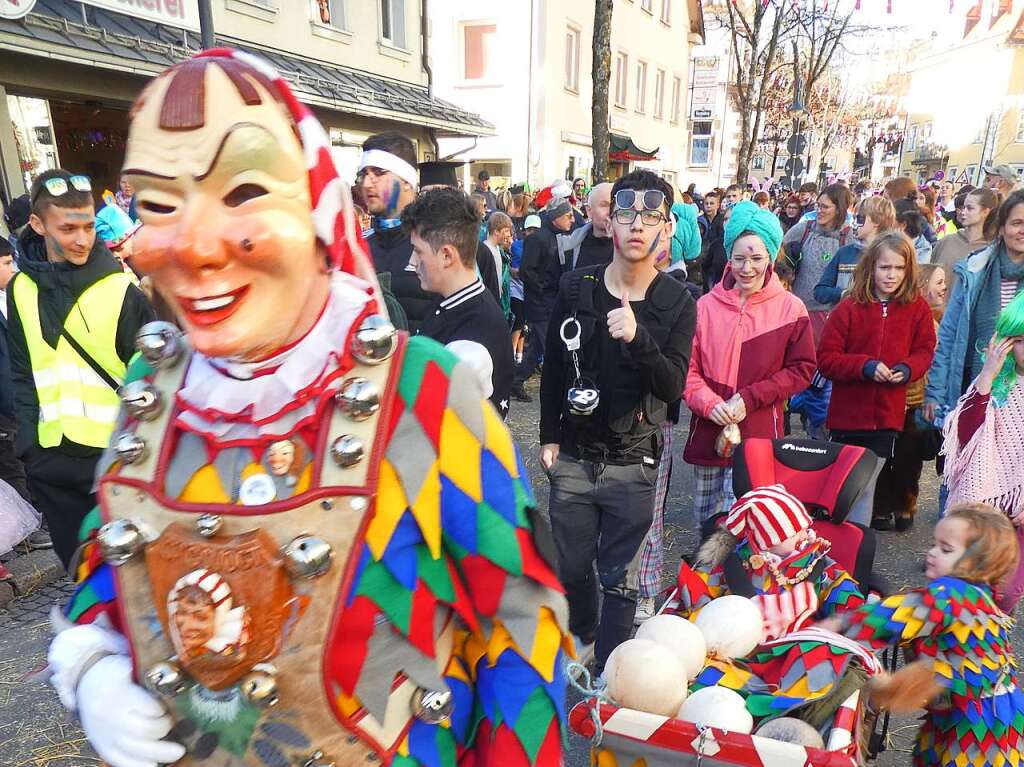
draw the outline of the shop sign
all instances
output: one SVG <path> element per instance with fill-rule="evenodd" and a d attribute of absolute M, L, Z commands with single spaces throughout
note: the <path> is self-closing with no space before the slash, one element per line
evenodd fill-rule
<path fill-rule="evenodd" d="M 121 13 L 139 19 L 187 29 L 199 32 L 198 0 L 79 0 L 85 4 Z M 9 0 L 0 0 L 0 3 L 4 2 Z"/>
<path fill-rule="evenodd" d="M 0 0 L 0 18 L 12 20 L 21 18 L 25 16 L 31 11 L 35 4 L 36 0 Z"/>
<path fill-rule="evenodd" d="M 712 110 L 708 109 L 694 109 L 692 115 L 692 119 L 700 120 L 701 119 L 710 119 L 712 116 Z"/>
<path fill-rule="evenodd" d="M 716 86 L 718 82 L 719 57 L 695 57 L 693 60 L 693 72 L 694 70 L 693 85 L 695 88 Z"/>

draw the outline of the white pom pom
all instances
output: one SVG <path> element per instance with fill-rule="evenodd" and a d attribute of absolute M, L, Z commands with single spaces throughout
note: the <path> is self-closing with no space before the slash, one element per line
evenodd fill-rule
<path fill-rule="evenodd" d="M 687 695 L 687 679 L 682 665 L 672 650 L 651 640 L 634 638 L 623 643 L 614 649 L 605 665 L 604 676 L 608 686 L 608 694 L 619 706 L 664 716 L 673 716 Z"/>
<path fill-rule="evenodd" d="M 649 639 L 667 647 L 673 651 L 682 664 L 688 680 L 694 679 L 704 666 L 706 658 L 706 642 L 699 628 L 690 621 L 675 615 L 662 614 L 653 617 L 644 622 L 636 632 L 636 638 Z"/>
<path fill-rule="evenodd" d="M 707 727 L 712 727 L 742 734 L 749 734 L 753 727 L 753 718 L 746 708 L 743 698 L 734 691 L 721 687 L 707 687 L 693 693 L 688 697 L 679 710 L 678 715 L 679 719 Z"/>
<path fill-rule="evenodd" d="M 708 656 L 722 660 L 729 660 L 747 656 L 762 642 L 764 618 L 756 604 L 745 597 L 734 595 L 727 595 L 713 600 L 701 609 L 695 621 L 696 626 L 701 630 L 706 642 Z"/>
<path fill-rule="evenodd" d="M 824 742 L 820 734 L 808 723 L 792 717 L 783 717 L 766 722 L 754 734 L 758 736 L 811 748 L 824 749 Z"/>

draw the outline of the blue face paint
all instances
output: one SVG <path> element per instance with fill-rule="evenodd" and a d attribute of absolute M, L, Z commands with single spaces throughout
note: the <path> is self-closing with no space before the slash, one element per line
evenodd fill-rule
<path fill-rule="evenodd" d="M 393 214 L 396 212 L 401 190 L 401 186 L 399 181 L 393 179 L 390 196 L 388 202 L 387 209 L 389 213 Z"/>
<path fill-rule="evenodd" d="M 660 237 L 662 233 L 658 232 L 654 240 L 648 250 L 647 256 L 652 255 L 656 250 L 660 242 Z"/>

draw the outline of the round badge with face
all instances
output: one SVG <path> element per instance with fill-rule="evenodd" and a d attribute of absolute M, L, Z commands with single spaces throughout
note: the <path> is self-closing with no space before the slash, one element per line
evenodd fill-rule
<path fill-rule="evenodd" d="M 210 656 L 234 657 L 242 653 L 249 640 L 249 619 L 245 605 L 235 605 L 230 586 L 218 572 L 204 569 L 190 571 L 177 581 L 167 597 L 168 621 L 172 643 L 180 657 L 187 662 Z"/>

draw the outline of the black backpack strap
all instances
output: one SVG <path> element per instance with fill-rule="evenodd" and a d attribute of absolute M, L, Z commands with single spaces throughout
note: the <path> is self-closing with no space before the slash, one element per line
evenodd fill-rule
<path fill-rule="evenodd" d="M 105 384 L 115 392 L 120 388 L 120 384 L 89 354 L 67 330 L 66 328 L 62 328 L 61 335 L 65 338 L 75 351 L 89 366 Z"/>

